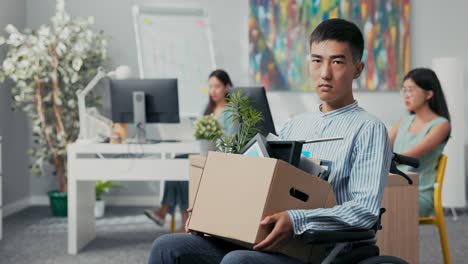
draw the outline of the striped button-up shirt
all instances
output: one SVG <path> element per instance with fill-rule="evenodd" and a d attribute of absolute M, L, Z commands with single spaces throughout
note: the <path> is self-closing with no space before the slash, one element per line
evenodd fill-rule
<path fill-rule="evenodd" d="M 302 114 L 286 123 L 280 133 L 280 138 L 287 140 L 299 140 L 330 137 L 343 137 L 343 140 L 308 144 L 303 146 L 303 150 L 309 151 L 312 157 L 328 162 L 329 176 L 328 180 L 331 184 L 336 195 L 337 205 L 331 208 L 324 208 L 305 210 L 289 210 L 288 213 L 291 219 L 295 235 L 300 235 L 306 231 L 311 232 L 315 230 L 339 230 L 359 228 L 366 229 L 371 228 L 377 220 L 384 188 L 389 171 L 391 158 L 391 150 L 387 130 L 383 123 L 360 107 L 356 102 L 337 110 L 324 113 L 320 111 Z"/>

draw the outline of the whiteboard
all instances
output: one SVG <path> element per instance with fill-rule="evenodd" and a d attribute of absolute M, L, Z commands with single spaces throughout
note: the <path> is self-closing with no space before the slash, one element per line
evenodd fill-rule
<path fill-rule="evenodd" d="M 140 78 L 178 78 L 179 109 L 181 116 L 197 116 L 202 112 L 208 101 L 208 92 L 207 83 L 209 73 L 216 68 L 210 23 L 206 12 L 200 8 L 172 7 L 140 6 L 132 6 L 136 38 Z"/>

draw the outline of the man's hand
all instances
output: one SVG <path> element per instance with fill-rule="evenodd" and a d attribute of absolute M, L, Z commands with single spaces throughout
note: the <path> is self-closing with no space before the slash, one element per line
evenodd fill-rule
<path fill-rule="evenodd" d="M 270 233 L 265 239 L 254 246 L 253 250 L 273 251 L 278 249 L 282 247 L 288 240 L 292 238 L 293 234 L 293 228 L 291 220 L 287 212 L 285 211 L 266 217 L 259 223 L 263 226 L 265 226 L 273 224 L 274 226 Z"/>
<path fill-rule="evenodd" d="M 191 218 L 192 210 L 194 208 L 189 208 L 187 209 L 188 215 L 188 217 L 185 224 L 185 231 L 186 233 L 190 233 L 189 229 L 188 228 L 189 223 Z"/>

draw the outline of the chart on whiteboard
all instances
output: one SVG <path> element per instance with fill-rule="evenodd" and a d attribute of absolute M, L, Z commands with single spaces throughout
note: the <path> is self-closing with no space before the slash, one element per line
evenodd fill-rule
<path fill-rule="evenodd" d="M 140 78 L 178 78 L 179 107 L 181 115 L 197 115 L 201 113 L 208 100 L 207 78 L 210 72 L 215 69 L 214 55 L 209 22 L 205 12 L 199 9 L 192 10 L 188 13 L 186 9 L 146 9 L 141 8 L 138 13 L 134 13 L 139 57 Z"/>

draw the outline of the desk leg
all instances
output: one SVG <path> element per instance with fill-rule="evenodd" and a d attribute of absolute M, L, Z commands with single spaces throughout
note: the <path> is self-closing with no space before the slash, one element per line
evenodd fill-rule
<path fill-rule="evenodd" d="M 68 182 L 68 253 L 75 255 L 86 245 L 96 237 L 96 231 L 94 211 L 95 199 L 95 182 L 91 181 L 79 181 L 73 180 Z"/>

